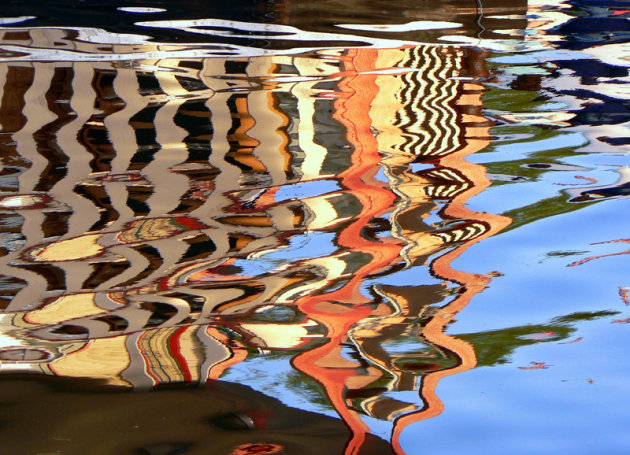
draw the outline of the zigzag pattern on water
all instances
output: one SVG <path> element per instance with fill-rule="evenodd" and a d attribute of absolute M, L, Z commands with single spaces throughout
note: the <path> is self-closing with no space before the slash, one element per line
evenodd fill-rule
<path fill-rule="evenodd" d="M 460 106 L 479 111 L 481 88 L 456 79 L 466 59 L 462 51 L 426 46 L 374 50 L 322 51 L 300 55 L 247 58 L 178 58 L 132 62 L 19 62 L 0 65 L 0 147 L 3 153 L 0 194 L 2 318 L 12 344 L 4 348 L 24 358 L 3 368 L 60 375 L 101 377 L 114 384 L 142 387 L 171 382 L 205 382 L 256 352 L 285 349 L 299 357 L 296 366 L 319 380 L 345 420 L 335 388 L 346 387 L 354 409 L 384 419 L 434 406 L 435 399 L 416 404 L 364 392 L 378 382 L 388 391 L 424 390 L 419 377 L 471 367 L 468 349 L 417 328 L 432 325 L 439 304 L 452 295 L 447 283 L 361 288 L 371 279 L 412 266 L 422 266 L 461 245 L 493 234 L 504 225 L 504 220 L 462 211 L 463 202 L 486 184 L 479 168 L 448 164 L 446 157 L 477 152 L 488 142 L 465 122 Z M 388 353 L 384 346 L 396 337 L 407 336 L 417 329 L 423 352 L 407 356 Z M 318 353 L 347 343 L 363 359 L 342 378 L 336 376 L 342 357 Z M 469 277 L 449 272 L 441 265 L 431 270 L 435 277 L 466 288 Z M 424 223 L 428 215 L 443 216 L 446 225 Z M 413 163 L 426 162 L 429 169 L 413 171 Z"/>

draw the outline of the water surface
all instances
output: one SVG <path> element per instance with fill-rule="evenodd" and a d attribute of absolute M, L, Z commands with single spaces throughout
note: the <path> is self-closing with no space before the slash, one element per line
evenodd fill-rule
<path fill-rule="evenodd" d="M 630 371 L 623 349 L 629 340 L 630 284 L 622 272 L 627 265 L 628 123 L 629 10 L 622 2 L 387 2 L 231 2 L 89 2 L 9 2 L 0 6 L 0 302 L 0 433 L 8 453 L 199 454 L 406 453 L 625 453 L 625 423 L 630 415 L 625 390 Z"/>

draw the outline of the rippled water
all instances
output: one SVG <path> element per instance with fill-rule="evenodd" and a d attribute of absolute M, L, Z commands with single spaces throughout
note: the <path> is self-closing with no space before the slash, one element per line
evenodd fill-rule
<path fill-rule="evenodd" d="M 6 454 L 297 454 L 626 453 L 630 367 L 625 350 L 630 338 L 628 258 L 629 130 L 630 4 L 619 1 L 540 1 L 244 2 L 84 2 L 23 0 L 0 4 L 0 437 Z"/>

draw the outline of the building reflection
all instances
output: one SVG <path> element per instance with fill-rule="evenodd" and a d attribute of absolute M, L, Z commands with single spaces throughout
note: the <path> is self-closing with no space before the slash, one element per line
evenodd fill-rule
<path fill-rule="evenodd" d="M 345 453 L 356 453 L 369 432 L 364 415 L 393 422 L 392 445 L 400 453 L 398 436 L 410 423 L 439 414 L 444 406 L 434 391 L 440 379 L 476 366 L 472 344 L 444 333 L 446 325 L 492 278 L 454 269 L 450 264 L 471 245 L 502 230 L 511 219 L 469 209 L 465 203 L 490 185 L 483 167 L 465 159 L 488 145 L 490 123 L 482 114 L 483 87 L 475 78 L 484 75 L 486 55 L 480 50 L 426 45 L 383 49 L 319 50 L 291 56 L 147 59 L 140 64 L 95 62 L 22 62 L 1 65 L 0 146 L 3 151 L 0 209 L 2 231 L 2 371 L 99 378 L 112 385 L 142 389 L 172 383 L 202 383 L 220 378 L 227 369 L 258 354 L 276 350 L 291 352 L 293 367 L 317 381 L 334 408 L 353 432 Z M 0 32 L 3 43 L 29 42 L 31 46 L 96 50 L 96 43 L 71 39 L 55 28 Z M 383 284 L 385 277 L 411 268 L 428 268 L 433 278 L 428 284 Z M 418 391 L 418 401 L 399 400 L 397 392 Z M 116 52 L 134 45 L 121 43 L 107 50 Z"/>

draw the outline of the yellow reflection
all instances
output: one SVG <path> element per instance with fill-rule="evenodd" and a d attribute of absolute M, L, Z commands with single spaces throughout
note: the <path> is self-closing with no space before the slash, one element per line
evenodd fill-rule
<path fill-rule="evenodd" d="M 64 240 L 50 244 L 46 246 L 33 249 L 29 254 L 32 260 L 42 262 L 52 262 L 78 260 L 91 258 L 103 253 L 105 248 L 97 242 L 101 236 L 100 234 L 92 234 L 70 239 Z"/>

